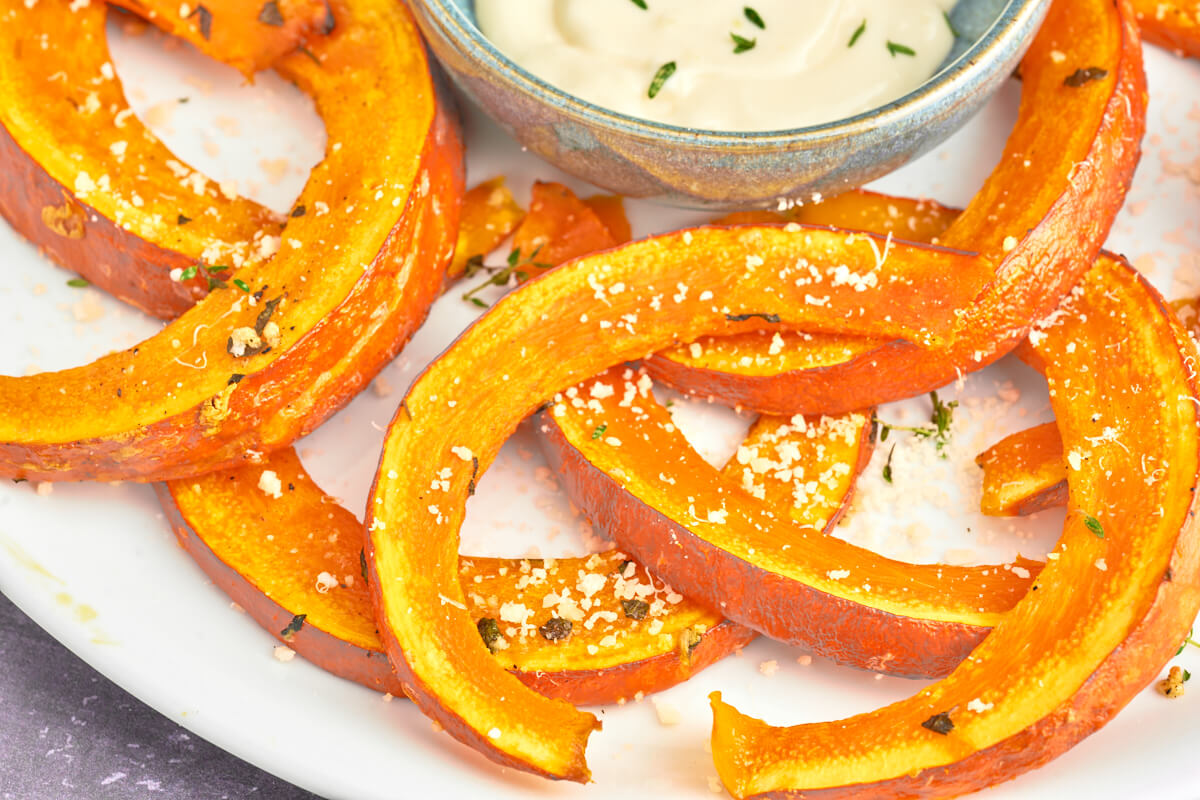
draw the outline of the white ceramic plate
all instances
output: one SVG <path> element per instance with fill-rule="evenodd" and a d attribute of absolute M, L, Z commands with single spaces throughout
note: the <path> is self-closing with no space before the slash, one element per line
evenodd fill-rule
<path fill-rule="evenodd" d="M 282 664 L 271 657 L 274 640 L 236 610 L 175 545 L 148 486 L 56 485 L 48 496 L 6 481 L 0 488 L 0 589 L 73 652 L 138 697 L 192 731 L 271 772 L 329 798 L 480 797 L 702 798 L 717 789 L 707 742 L 711 722 L 705 695 L 717 688 L 744 710 L 778 723 L 837 718 L 905 697 L 921 684 L 843 668 L 764 640 L 655 699 L 679 711 L 682 724 L 662 726 L 652 700 L 599 710 L 605 725 L 589 750 L 596 783 L 589 787 L 551 783 L 497 768 L 433 729 L 412 707 L 326 675 L 300 660 Z M 1062 520 L 1055 513 L 1025 521 L 987 520 L 974 512 L 978 489 L 970 456 L 1008 432 L 1047 417 L 1044 385 L 1023 366 L 1008 359 L 947 394 L 961 398 L 949 460 L 931 462 L 923 444 L 902 440 L 895 457 L 896 487 L 882 483 L 878 459 L 867 471 L 858 512 L 842 534 L 892 555 L 928 560 L 985 561 L 1044 554 Z M 239 179 L 243 191 L 285 210 L 323 149 L 323 135 L 307 101 L 270 76 L 244 88 L 237 76 L 158 36 L 126 37 L 111 26 L 115 61 L 138 112 L 147 118 L 182 158 L 219 179 Z M 1200 107 L 1191 99 L 1200 83 L 1198 65 L 1149 52 L 1153 100 L 1146 157 L 1109 245 L 1134 257 L 1170 298 L 1199 291 Z M 1147 690 L 1108 727 L 1047 767 L 991 791 L 988 797 L 1200 798 L 1200 720 L 1194 695 L 1173 703 Z M 159 325 L 89 290 L 68 288 L 65 273 L 43 261 L 29 245 L 0 224 L 0 342 L 0 372 L 16 374 L 70 366 L 145 337 Z M 542 474 L 535 438 L 524 430 L 506 448 L 469 507 L 463 551 L 496 555 L 584 553 L 586 524 Z M 407 383 L 477 312 L 453 294 L 435 305 L 430 321 L 384 376 L 395 393 L 368 392 L 299 446 L 319 483 L 361 510 L 385 425 Z M 1015 115 L 1019 87 L 1006 88 L 967 129 L 940 150 L 879 184 L 885 191 L 932 196 L 951 204 L 965 204 L 995 162 Z M 563 177 L 525 155 L 480 117 L 468 119 L 471 183 L 503 171 L 524 198 L 531 179 Z M 680 423 L 711 461 L 726 458 L 750 420 L 702 403 L 679 403 Z M 631 203 L 629 208 L 639 236 L 699 219 L 695 215 Z M 928 412 L 928 401 L 916 400 L 883 410 L 886 418 L 912 422 Z M 1176 660 L 1200 674 L 1200 654 L 1190 649 Z M 918 493 L 938 500 L 936 509 L 907 502 Z"/>

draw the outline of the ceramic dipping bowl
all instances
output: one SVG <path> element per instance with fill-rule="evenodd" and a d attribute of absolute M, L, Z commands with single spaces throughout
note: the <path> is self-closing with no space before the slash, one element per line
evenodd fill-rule
<path fill-rule="evenodd" d="M 783 131 L 727 132 L 678 127 L 623 115 L 584 101 L 538 79 L 502 54 L 476 27 L 472 0 L 407 0 L 434 53 L 461 90 L 531 152 L 563 170 L 618 194 L 684 207 L 723 210 L 787 206 L 791 202 L 808 202 L 814 194 L 831 195 L 881 177 L 934 147 L 960 128 L 1012 74 L 1049 7 L 1049 0 L 960 0 L 950 17 L 959 37 L 939 71 L 914 91 L 886 105 L 843 120 Z"/>

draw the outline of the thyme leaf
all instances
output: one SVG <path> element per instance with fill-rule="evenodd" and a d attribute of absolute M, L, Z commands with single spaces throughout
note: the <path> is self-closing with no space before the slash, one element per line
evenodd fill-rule
<path fill-rule="evenodd" d="M 949 13 L 943 10 L 943 16 L 950 33 L 957 39 L 962 38 L 962 34 L 953 23 Z"/>
<path fill-rule="evenodd" d="M 746 6 L 743 10 L 745 18 L 752 24 L 761 29 L 765 29 L 765 24 L 760 14 L 753 7 Z"/>
<path fill-rule="evenodd" d="M 734 54 L 740 54 L 756 47 L 757 39 L 748 39 L 731 32 L 730 35 L 734 43 Z"/>
<path fill-rule="evenodd" d="M 664 64 L 658 69 L 649 86 L 648 93 L 648 97 L 652 99 L 657 96 L 668 79 L 676 72 L 677 66 L 675 61 L 671 61 Z"/>
<path fill-rule="evenodd" d="M 849 48 L 853 47 L 866 30 L 867 22 L 865 17 L 857 28 L 856 28 L 848 42 L 847 47 Z"/>
<path fill-rule="evenodd" d="M 462 295 L 462 299 L 482 308 L 488 307 L 487 303 L 475 296 L 489 286 L 506 286 L 514 276 L 519 282 L 529 279 L 530 271 L 521 267 L 531 267 L 541 270 L 550 269 L 553 265 L 535 260 L 543 248 L 539 246 L 532 251 L 527 258 L 523 258 L 519 247 L 511 251 L 506 259 L 506 267 L 490 267 L 484 264 L 481 256 L 472 256 L 467 262 L 464 275 L 469 277 L 481 272 L 491 272 L 490 278 Z"/>

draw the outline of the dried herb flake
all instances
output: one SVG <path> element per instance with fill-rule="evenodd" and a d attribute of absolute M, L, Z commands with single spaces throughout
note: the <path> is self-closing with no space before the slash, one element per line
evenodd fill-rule
<path fill-rule="evenodd" d="M 1078 88 L 1083 86 L 1090 82 L 1100 80 L 1107 76 L 1108 70 L 1098 67 L 1090 67 L 1078 69 L 1066 78 L 1064 80 L 1064 85 L 1071 88 Z"/>
<path fill-rule="evenodd" d="M 636 620 L 643 620 L 647 615 L 649 611 L 649 605 L 645 600 L 634 598 L 622 600 L 621 605 L 626 617 Z"/>
<path fill-rule="evenodd" d="M 572 623 L 568 620 L 556 617 L 552 617 L 538 629 L 542 637 L 548 641 L 560 641 L 570 637 L 572 630 Z"/>
<path fill-rule="evenodd" d="M 188 14 L 188 19 L 196 15 L 198 22 L 199 32 L 205 40 L 210 40 L 213 17 L 211 11 L 201 4 L 196 7 L 192 12 Z"/>
<path fill-rule="evenodd" d="M 290 623 L 280 632 L 281 639 L 289 643 L 302 628 L 306 619 L 307 614 L 299 614 L 294 616 Z"/>
<path fill-rule="evenodd" d="M 276 0 L 268 0 L 261 8 L 257 18 L 258 22 L 267 25 L 275 27 L 282 27 L 284 24 L 284 19 L 277 3 Z"/>
<path fill-rule="evenodd" d="M 944 736 L 950 734 L 954 729 L 954 724 L 947 712 L 942 712 L 932 716 L 920 724 L 925 728 L 933 732 Z"/>
<path fill-rule="evenodd" d="M 771 313 L 748 313 L 744 314 L 726 314 L 727 321 L 746 321 L 756 317 L 760 318 L 769 323 L 776 324 L 781 322 L 779 315 Z"/>
<path fill-rule="evenodd" d="M 493 618 L 485 618 L 478 619 L 477 628 L 485 644 L 491 652 L 495 652 L 495 644 L 500 641 L 502 637 L 498 622 Z"/>

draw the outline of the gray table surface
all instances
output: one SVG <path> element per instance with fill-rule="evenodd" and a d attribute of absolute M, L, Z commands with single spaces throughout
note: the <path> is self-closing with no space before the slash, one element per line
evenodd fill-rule
<path fill-rule="evenodd" d="M 320 800 L 316 797 L 244 762 L 177 726 L 106 679 L 54 640 L 0 594 L 0 800 L 242 800 Z"/>

